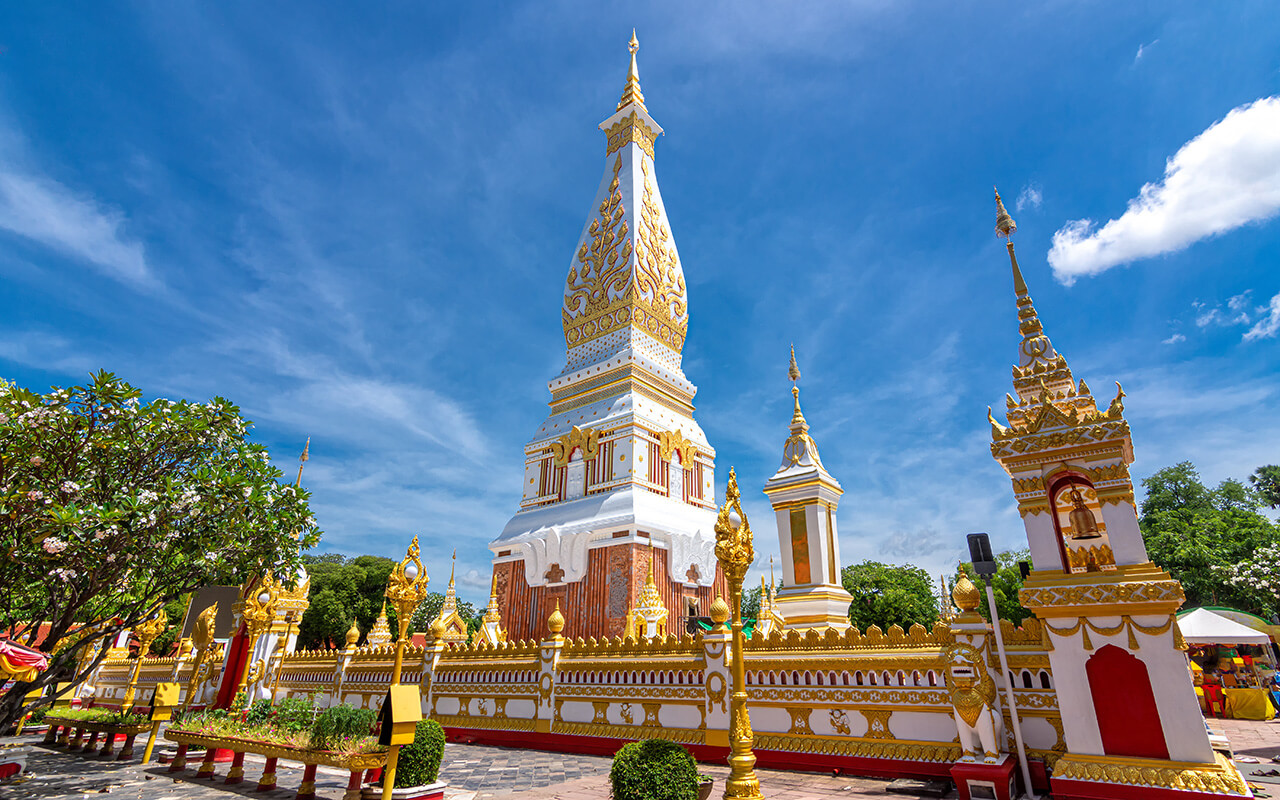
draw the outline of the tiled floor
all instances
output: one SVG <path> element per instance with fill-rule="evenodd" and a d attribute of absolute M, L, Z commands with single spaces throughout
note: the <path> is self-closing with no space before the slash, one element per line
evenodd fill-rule
<path fill-rule="evenodd" d="M 19 784 L 0 784 L 0 800 L 80 800 L 94 794 L 134 800 L 228 800 L 238 796 L 282 800 L 293 798 L 301 778 L 301 766 L 279 762 L 277 790 L 267 793 L 254 792 L 263 761 L 252 757 L 246 758 L 244 783 L 228 787 L 221 782 L 228 765 L 219 764 L 217 782 L 195 781 L 196 761 L 178 776 L 167 773 L 167 766 L 153 762 L 144 767 L 136 760 L 124 763 L 37 746 L 30 760 L 31 779 Z M 603 800 L 609 796 L 609 758 L 458 744 L 447 744 L 440 777 L 448 783 L 447 800 L 527 799 L 532 800 Z M 763 795 L 771 800 L 825 800 L 831 798 L 886 798 L 885 781 L 809 773 L 757 770 Z M 1213 720 L 1210 725 L 1228 736 L 1237 756 L 1256 757 L 1258 763 L 1238 763 L 1244 772 L 1280 771 L 1280 764 L 1269 761 L 1274 756 L 1280 757 L 1280 722 Z M 343 796 L 348 774 L 323 768 L 317 773 L 317 797 L 338 800 Z M 1265 793 L 1280 799 L 1280 775 L 1250 778 Z M 729 768 L 704 764 L 699 770 L 717 779 L 713 797 L 720 797 Z M 158 754 L 171 755 L 174 746 L 167 742 L 157 747 Z M 40 736 L 22 737 L 26 743 L 38 744 Z"/>

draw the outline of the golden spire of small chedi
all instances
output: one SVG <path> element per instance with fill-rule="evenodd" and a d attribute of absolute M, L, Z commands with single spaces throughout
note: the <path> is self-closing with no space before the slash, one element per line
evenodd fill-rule
<path fill-rule="evenodd" d="M 386 601 L 384 599 L 380 613 L 373 627 L 370 631 L 366 639 L 366 644 L 373 645 L 378 645 L 390 642 L 393 638 L 390 628 L 386 612 Z"/>
<path fill-rule="evenodd" d="M 455 581 L 456 561 L 456 548 L 453 553 L 450 579 L 447 588 L 444 601 L 437 619 L 443 626 L 441 633 L 434 638 L 441 638 L 448 643 L 463 642 L 468 640 L 467 624 L 458 612 Z M 433 633 L 435 628 L 433 624 Z"/>
<path fill-rule="evenodd" d="M 669 613 L 663 602 L 654 579 L 654 545 L 651 537 L 649 546 L 650 554 L 646 581 L 634 607 L 628 616 L 626 636 L 638 639 L 666 636 L 666 623 Z"/>
<path fill-rule="evenodd" d="M 773 571 L 774 563 L 773 557 L 770 555 L 770 572 L 767 586 L 763 573 L 761 577 L 761 582 L 759 602 L 759 609 L 752 636 L 768 637 L 777 631 L 781 631 L 785 625 L 785 620 L 779 611 L 776 596 L 776 584 Z"/>
<path fill-rule="evenodd" d="M 474 633 L 471 640 L 473 644 L 483 642 L 492 646 L 507 641 L 506 631 L 502 628 L 498 597 L 497 576 L 495 572 L 492 580 L 490 597 L 479 628 Z"/>

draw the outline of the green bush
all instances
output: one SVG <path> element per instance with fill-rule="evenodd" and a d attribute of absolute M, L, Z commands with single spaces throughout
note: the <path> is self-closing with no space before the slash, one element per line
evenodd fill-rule
<path fill-rule="evenodd" d="M 375 711 L 368 709 L 358 709 L 346 704 L 342 704 L 327 709 L 318 716 L 312 726 L 309 745 L 312 749 L 325 750 L 335 749 L 343 739 L 369 735 L 376 720 Z"/>
<path fill-rule="evenodd" d="M 305 697 L 287 697 L 279 702 L 275 707 L 274 724 L 277 728 L 292 733 L 300 733 L 311 729 L 315 716 L 314 697 L 309 695 Z"/>
<path fill-rule="evenodd" d="M 43 706 L 31 712 L 27 720 L 27 724 L 35 724 L 42 723 L 48 710 L 48 706 Z"/>
<path fill-rule="evenodd" d="M 399 788 L 428 785 L 436 782 L 443 755 L 445 736 L 443 729 L 436 720 L 424 720 L 417 724 L 413 743 L 400 749 L 394 788 Z"/>
<path fill-rule="evenodd" d="M 271 700 L 263 698 L 256 701 L 251 705 L 245 715 L 244 720 L 247 725 L 259 725 L 265 723 L 269 717 L 272 711 L 272 705 Z"/>
<path fill-rule="evenodd" d="M 627 744 L 615 754 L 610 774 L 612 800 L 696 800 L 698 793 L 698 774 L 695 760 L 684 747 L 674 742 L 658 739 L 650 739 Z"/>

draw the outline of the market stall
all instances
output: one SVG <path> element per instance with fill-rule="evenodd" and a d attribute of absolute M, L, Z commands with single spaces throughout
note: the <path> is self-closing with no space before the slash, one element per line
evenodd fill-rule
<path fill-rule="evenodd" d="M 1208 713 L 1243 719 L 1267 720 L 1275 717 L 1276 710 L 1268 691 L 1266 674 L 1275 670 L 1262 670 L 1262 666 L 1272 667 L 1270 636 L 1212 611 L 1200 607 L 1178 617 L 1179 628 L 1190 649 L 1188 654 L 1203 709 Z"/>

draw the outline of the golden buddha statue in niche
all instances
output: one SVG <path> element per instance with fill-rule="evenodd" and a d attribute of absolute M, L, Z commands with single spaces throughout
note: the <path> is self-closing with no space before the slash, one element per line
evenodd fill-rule
<path fill-rule="evenodd" d="M 1070 497 L 1073 507 L 1069 515 L 1069 522 L 1074 540 L 1093 539 L 1101 537 L 1093 512 L 1086 507 L 1082 496 L 1077 486 L 1072 486 L 1070 490 Z"/>

